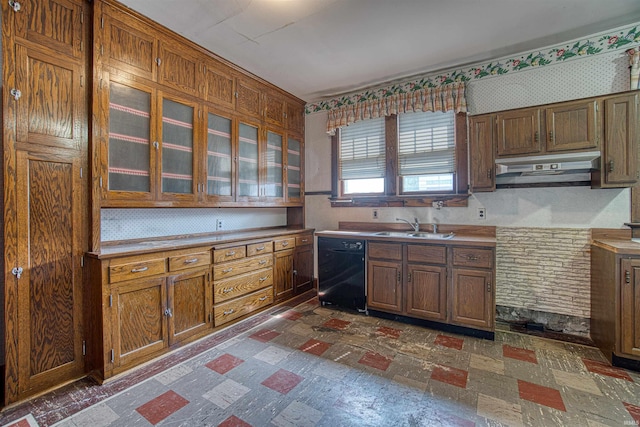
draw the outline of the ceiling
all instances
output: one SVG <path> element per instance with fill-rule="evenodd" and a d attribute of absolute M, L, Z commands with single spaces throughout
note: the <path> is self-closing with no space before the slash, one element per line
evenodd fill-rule
<path fill-rule="evenodd" d="M 120 0 L 126 5 L 217 54 L 308 102 L 324 99 L 386 82 L 463 66 L 571 40 L 640 21 L 640 1 L 636 0 L 205 0 Z"/>

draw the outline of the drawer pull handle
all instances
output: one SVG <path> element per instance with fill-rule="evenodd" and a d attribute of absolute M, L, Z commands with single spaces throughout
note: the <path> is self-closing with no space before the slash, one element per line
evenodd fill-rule
<path fill-rule="evenodd" d="M 131 273 L 135 273 L 147 271 L 148 269 L 148 267 L 144 266 L 146 267 L 134 268 L 131 271 Z"/>
<path fill-rule="evenodd" d="M 265 246 L 261 246 L 261 247 L 256 248 L 256 251 L 261 251 L 265 250 Z"/>
<path fill-rule="evenodd" d="M 236 254 L 236 252 L 234 251 L 230 251 L 226 253 L 225 256 L 232 256 Z"/>
<path fill-rule="evenodd" d="M 302 243 L 307 243 L 308 241 L 308 239 L 302 239 L 302 241 L 301 239 Z"/>
<path fill-rule="evenodd" d="M 230 267 L 231 268 L 223 269 L 222 272 L 224 273 L 228 273 L 232 271 L 234 269 Z"/>
<path fill-rule="evenodd" d="M 267 296 L 262 296 L 264 297 L 259 298 L 259 302 L 260 300 L 261 302 L 266 300 L 267 298 Z"/>
<path fill-rule="evenodd" d="M 228 315 L 234 313 L 234 309 L 229 309 L 231 310 L 225 310 L 223 313 L 223 315 Z"/>
<path fill-rule="evenodd" d="M 191 258 L 193 259 L 188 259 L 183 262 L 186 264 L 190 264 L 198 262 L 199 259 L 197 258 Z"/>
<path fill-rule="evenodd" d="M 288 246 L 289 242 L 287 241 L 285 241 L 280 244 L 284 247 Z"/>
<path fill-rule="evenodd" d="M 475 261 L 478 260 L 478 257 L 473 255 L 468 255 L 467 258 L 467 260 L 471 261 Z"/>
<path fill-rule="evenodd" d="M 261 260 L 260 259 L 259 264 L 262 265 L 266 264 L 267 261 L 265 260 Z"/>
<path fill-rule="evenodd" d="M 269 277 L 265 276 L 260 278 L 259 279 L 260 282 L 264 282 L 266 279 L 267 281 L 267 278 Z"/>
<path fill-rule="evenodd" d="M 230 287 L 232 288 L 223 288 L 223 292 L 222 290 L 223 293 L 228 293 L 233 291 L 234 289 L 234 287 Z"/>

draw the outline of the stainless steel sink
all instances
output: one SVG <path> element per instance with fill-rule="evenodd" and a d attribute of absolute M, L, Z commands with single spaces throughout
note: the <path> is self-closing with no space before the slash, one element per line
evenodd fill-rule
<path fill-rule="evenodd" d="M 420 232 L 411 232 L 409 231 L 405 232 L 401 232 L 384 231 L 373 234 L 378 236 L 401 237 L 426 238 L 424 239 L 452 239 L 455 235 L 453 232 L 449 233 L 442 233 Z"/>

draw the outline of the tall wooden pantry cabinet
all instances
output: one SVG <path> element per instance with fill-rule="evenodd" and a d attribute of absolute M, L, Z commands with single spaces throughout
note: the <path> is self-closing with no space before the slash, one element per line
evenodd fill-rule
<path fill-rule="evenodd" d="M 87 67 L 89 10 L 88 3 L 81 0 L 27 0 L 2 3 L 3 57 L 3 99 L 4 259 L 5 355 L 4 404 L 9 404 L 83 375 L 82 310 L 82 257 L 87 248 L 87 105 L 87 89 L 90 85 Z"/>

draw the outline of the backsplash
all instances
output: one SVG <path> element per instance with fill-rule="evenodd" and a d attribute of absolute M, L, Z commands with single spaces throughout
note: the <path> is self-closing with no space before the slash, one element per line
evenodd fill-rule
<path fill-rule="evenodd" d="M 148 209 L 101 209 L 101 238 L 103 242 L 121 240 L 162 237 L 189 234 L 211 233 L 216 231 L 216 220 L 222 220 L 222 231 L 249 229 L 261 227 L 286 226 L 287 220 L 287 208 L 162 208 L 150 208 Z"/>

